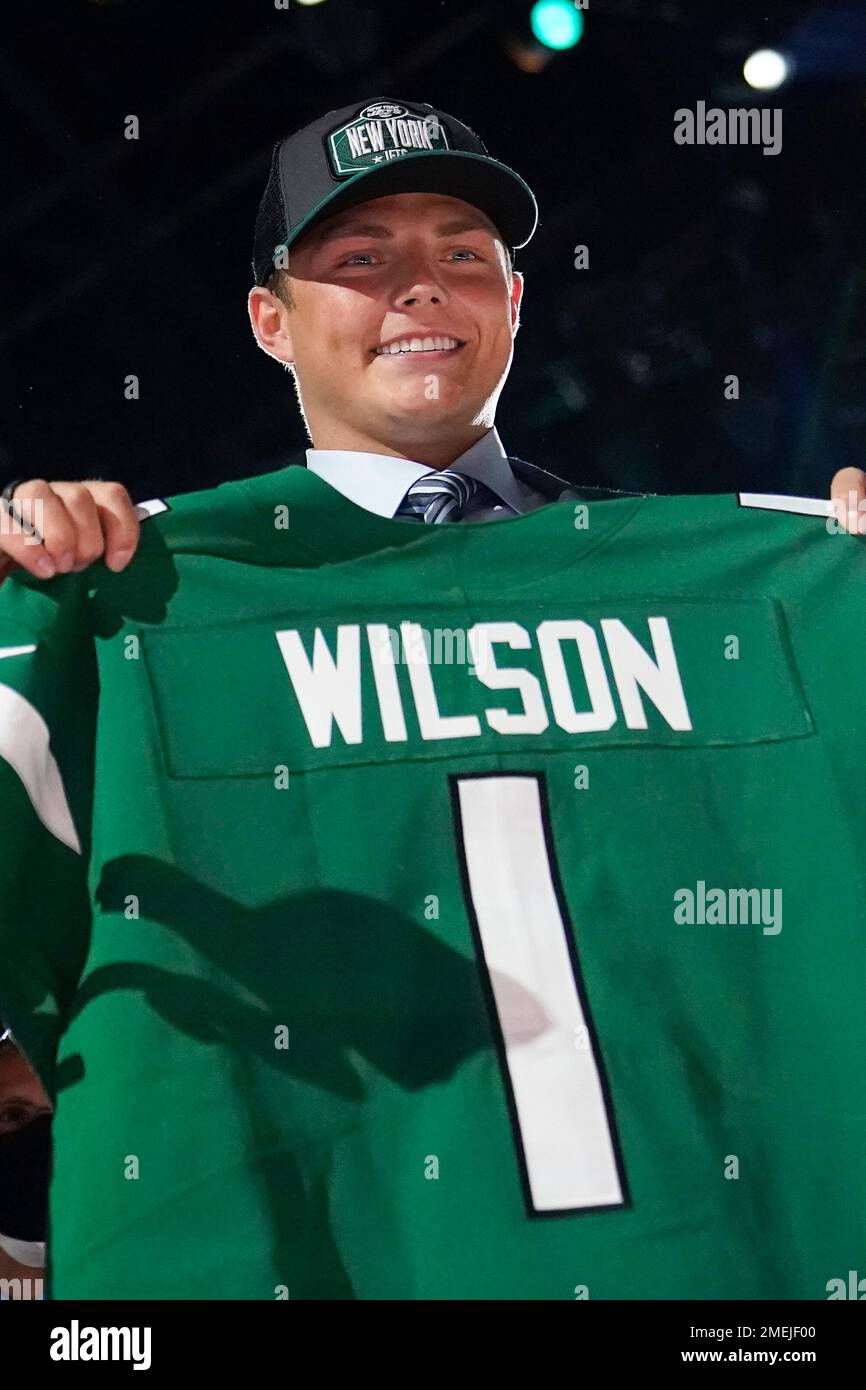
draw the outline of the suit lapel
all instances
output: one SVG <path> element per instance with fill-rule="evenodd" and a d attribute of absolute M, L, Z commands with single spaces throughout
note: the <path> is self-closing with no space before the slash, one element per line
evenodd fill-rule
<path fill-rule="evenodd" d="M 641 496 L 646 494 L 577 484 L 546 469 L 513 456 L 508 456 L 508 460 L 516 477 L 550 500 L 607 500 L 630 496 Z"/>

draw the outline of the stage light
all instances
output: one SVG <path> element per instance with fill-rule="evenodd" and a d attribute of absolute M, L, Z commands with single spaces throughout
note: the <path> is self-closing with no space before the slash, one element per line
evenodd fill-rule
<path fill-rule="evenodd" d="M 569 49 L 580 41 L 584 28 L 584 19 L 581 10 L 570 0 L 539 0 L 533 5 L 530 16 L 530 23 L 533 34 L 544 47 L 559 51 Z"/>
<path fill-rule="evenodd" d="M 754 89 L 765 91 L 775 90 L 785 82 L 790 74 L 789 64 L 781 53 L 772 49 L 763 49 L 754 52 L 746 59 L 743 68 L 743 75 L 747 83 Z"/>

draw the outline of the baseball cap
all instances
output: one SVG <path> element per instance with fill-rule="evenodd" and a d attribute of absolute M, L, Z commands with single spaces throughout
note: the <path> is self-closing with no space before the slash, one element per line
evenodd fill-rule
<path fill-rule="evenodd" d="M 538 221 L 537 203 L 531 189 L 515 171 L 489 155 L 483 142 L 466 124 L 428 104 L 378 98 L 331 111 L 275 144 L 267 184 L 257 212 L 252 263 L 256 284 L 263 286 L 274 269 L 275 257 L 317 223 L 339 211 L 374 198 L 402 192 L 439 193 L 459 198 L 483 210 L 513 251 L 529 242 Z"/>

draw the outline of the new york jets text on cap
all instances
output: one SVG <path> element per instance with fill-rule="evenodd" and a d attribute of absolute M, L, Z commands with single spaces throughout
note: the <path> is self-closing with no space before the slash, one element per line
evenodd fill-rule
<path fill-rule="evenodd" d="M 513 251 L 527 243 L 536 229 L 538 213 L 535 197 L 525 181 L 511 168 L 490 156 L 480 138 L 462 122 L 426 103 L 378 99 L 331 111 L 275 144 L 267 184 L 257 213 L 252 267 L 257 285 L 264 285 L 284 250 L 313 225 L 336 212 L 377 197 L 404 192 L 434 192 L 460 198 L 485 212 Z"/>

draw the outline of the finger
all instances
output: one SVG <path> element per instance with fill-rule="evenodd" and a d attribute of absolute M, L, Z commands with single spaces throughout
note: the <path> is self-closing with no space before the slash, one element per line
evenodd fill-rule
<path fill-rule="evenodd" d="M 73 524 L 75 534 L 74 559 L 71 568 L 73 572 L 79 572 L 103 557 L 105 543 L 99 510 L 89 487 L 83 483 L 75 482 L 54 481 L 50 484 L 54 492 L 61 500 Z"/>
<path fill-rule="evenodd" d="M 836 517 L 843 529 L 854 534 L 866 535 L 866 473 L 854 467 L 849 467 L 838 471 L 832 479 L 831 496 Z"/>
<path fill-rule="evenodd" d="M 38 533 L 34 537 L 15 523 L 14 518 L 4 508 L 0 530 L 0 550 L 14 562 L 38 578 L 47 578 L 57 572 L 65 572 L 72 568 L 75 554 L 75 526 L 61 499 L 45 479 L 33 479 L 19 484 L 14 493 L 14 504 L 16 513 Z"/>
<path fill-rule="evenodd" d="M 104 539 L 106 564 L 114 571 L 120 571 L 128 564 L 137 549 L 140 538 L 140 523 L 135 514 L 134 504 L 126 488 L 118 482 L 107 482 L 100 480 L 88 480 L 82 485 L 90 491 L 96 506 Z"/>

